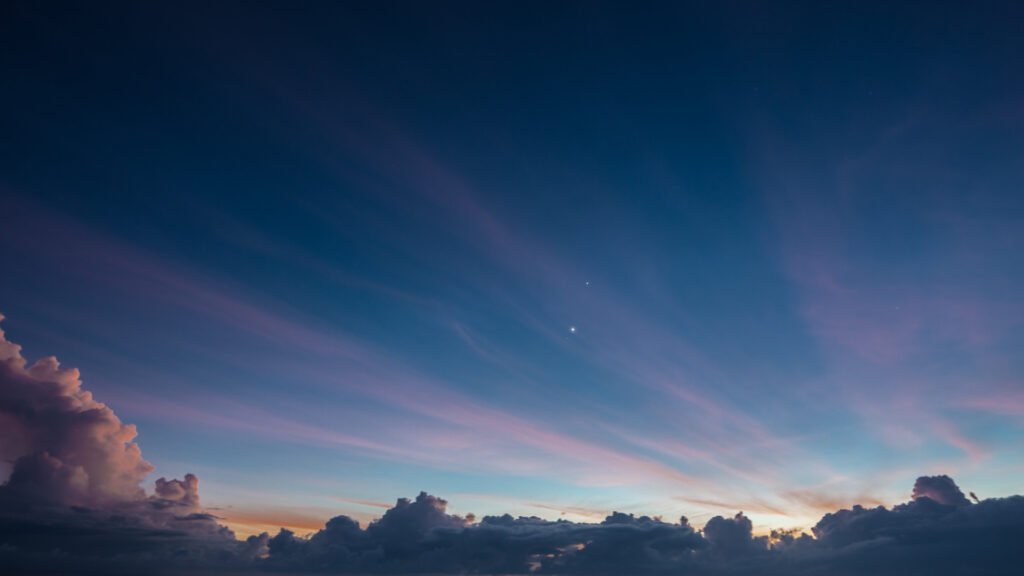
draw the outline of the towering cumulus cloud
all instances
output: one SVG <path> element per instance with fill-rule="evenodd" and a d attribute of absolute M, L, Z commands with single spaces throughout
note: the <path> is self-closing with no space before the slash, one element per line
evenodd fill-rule
<path fill-rule="evenodd" d="M 245 553 L 245 545 L 236 542 L 233 534 L 199 509 L 198 478 L 190 474 L 182 480 L 159 478 L 151 496 L 140 485 L 154 467 L 144 459 L 136 443 L 136 427 L 123 423 L 109 407 L 95 400 L 90 392 L 83 389 L 78 369 L 62 369 L 55 357 L 44 357 L 30 364 L 22 354 L 20 346 L 7 340 L 0 329 L 0 457 L 5 464 L 0 495 L 0 563 L 18 572 L 82 571 L 95 567 L 97 571 L 138 571 L 140 562 L 149 564 L 159 558 L 172 559 L 179 564 Z"/>
<path fill-rule="evenodd" d="M 436 574 L 635 574 L 807 576 L 828 575 L 1015 575 L 1024 573 L 1024 498 L 1017 496 L 971 503 L 949 476 L 922 477 L 914 484 L 912 501 L 890 508 L 857 506 L 827 514 L 807 534 L 773 533 L 771 537 L 756 535 L 746 515 L 712 518 L 699 530 L 684 517 L 674 521 L 615 512 L 599 523 L 551 521 L 535 517 L 487 516 L 479 521 L 447 513 L 447 501 L 423 492 L 414 499 L 401 498 L 380 518 L 364 528 L 348 516 L 335 516 L 317 533 L 304 537 L 285 530 L 240 541 L 200 507 L 198 478 L 190 473 L 182 479 L 158 479 L 148 495 L 141 484 L 153 469 L 133 442 L 136 432 L 83 388 L 77 370 L 61 368 L 53 356 L 29 363 L 0 330 L 0 449 L 6 466 L 0 493 L 0 572 L 15 574 L 251 574 L 255 573 Z"/>
<path fill-rule="evenodd" d="M 77 368 L 62 369 L 54 356 L 46 357 L 28 365 L 18 345 L 7 341 L 0 329 L 0 437 L 0 459 L 14 463 L 4 493 L 34 502 L 86 506 L 104 506 L 141 498 L 140 481 L 154 469 L 142 456 L 139 447 L 133 441 L 136 436 L 135 426 L 123 424 L 110 408 L 96 401 L 88 391 L 83 390 Z"/>

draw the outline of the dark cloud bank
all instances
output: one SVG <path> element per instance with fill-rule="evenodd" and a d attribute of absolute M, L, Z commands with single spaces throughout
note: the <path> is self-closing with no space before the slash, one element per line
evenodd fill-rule
<path fill-rule="evenodd" d="M 948 476 L 919 477 L 910 502 L 887 509 L 856 506 L 825 515 L 807 535 L 775 534 L 773 538 L 753 536 L 751 521 L 740 513 L 731 518 L 714 517 L 699 531 L 684 518 L 672 522 L 614 512 L 599 524 L 550 521 L 534 517 L 488 516 L 477 522 L 446 513 L 446 501 L 423 492 L 413 500 L 401 499 L 378 520 L 363 528 L 349 517 L 337 516 L 311 537 L 300 537 L 288 531 L 241 540 L 201 508 L 196 476 L 158 481 L 149 495 L 140 486 L 152 469 L 133 442 L 136 430 L 81 388 L 78 371 L 61 369 L 52 356 L 27 364 L 18 345 L 8 342 L 0 330 L 0 448 L 6 481 L 0 488 L 0 572 L 7 574 L 337 573 L 628 574 L 860 575 L 889 574 L 1019 575 L 1024 572 L 1024 497 L 995 498 L 971 503 Z"/>

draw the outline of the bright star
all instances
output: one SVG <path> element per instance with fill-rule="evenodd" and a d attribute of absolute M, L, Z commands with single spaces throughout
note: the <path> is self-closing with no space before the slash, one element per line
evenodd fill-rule
<path fill-rule="evenodd" d="M 570 328 L 570 332 L 572 333 L 576 333 L 576 329 L 577 330 L 575 326 L 571 326 Z"/>

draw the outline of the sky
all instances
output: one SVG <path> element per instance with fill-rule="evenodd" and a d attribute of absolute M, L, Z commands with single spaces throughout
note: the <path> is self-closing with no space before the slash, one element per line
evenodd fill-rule
<path fill-rule="evenodd" d="M 203 504 L 240 537 L 283 528 L 310 535 L 340 513 L 366 523 L 420 490 L 449 499 L 447 513 L 600 521 L 613 511 L 705 522 L 742 511 L 758 535 L 777 527 L 807 529 L 833 509 L 906 503 L 918 475 L 948 475 L 983 499 L 1024 491 L 1024 300 L 1024 75 L 1024 15 L 1014 3 L 638 3 L 133 3 L 67 4 L 11 2 L 0 8 L 0 307 L 7 336 L 31 362 L 54 353 L 120 421 L 136 425 L 146 487 L 159 478 L 201 477 Z M 11 476 L 18 453 L 0 463 L 0 479 Z"/>

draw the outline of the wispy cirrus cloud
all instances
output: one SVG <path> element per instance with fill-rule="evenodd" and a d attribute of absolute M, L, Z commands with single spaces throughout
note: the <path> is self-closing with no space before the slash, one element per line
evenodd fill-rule
<path fill-rule="evenodd" d="M 150 496 L 140 487 L 144 475 L 152 469 L 133 442 L 136 432 L 82 387 L 78 370 L 60 370 L 53 356 L 29 365 L 18 347 L 0 334 L 0 415 L 9 436 L 18 439 L 14 473 L 0 489 L 0 538 L 6 565 L 20 571 L 69 571 L 106 574 L 139 570 L 268 570 L 397 573 L 427 569 L 433 572 L 583 573 L 631 571 L 649 575 L 685 570 L 720 573 L 809 574 L 820 572 L 842 573 L 851 563 L 879 574 L 905 573 L 905 566 L 931 562 L 949 573 L 949 550 L 973 552 L 969 569 L 1002 575 L 1017 568 L 1011 544 L 1020 530 L 1022 497 L 970 501 L 948 476 L 920 477 L 914 486 L 911 502 L 888 509 L 855 507 L 826 514 L 811 528 L 817 539 L 787 531 L 757 537 L 752 520 L 742 513 L 710 518 L 699 531 L 684 517 L 676 521 L 612 511 L 599 522 L 550 521 L 535 517 L 487 516 L 480 520 L 448 513 L 446 500 L 421 492 L 414 500 L 402 498 L 364 528 L 350 516 L 336 516 L 308 537 L 296 537 L 294 529 L 313 531 L 326 507 L 202 508 L 197 477 L 189 473 L 181 480 L 158 479 Z M 792 503 L 801 507 L 825 505 L 819 493 L 789 491 L 790 506 L 734 495 L 727 501 L 699 496 L 681 498 L 687 503 L 717 510 L 741 504 L 768 516 L 793 517 Z M 599 512 L 591 507 L 524 501 L 525 507 L 597 520 Z M 572 442 L 562 448 L 583 449 L 585 456 L 611 457 L 611 465 L 635 464 Z M 941 538 L 925 552 L 904 542 L 933 542 L 937 530 L 958 544 L 954 547 Z M 384 503 L 344 497 L 341 501 L 379 509 Z M 266 420 L 267 415 L 245 414 L 274 427 L 291 425 L 284 420 Z M 564 442 L 543 432 L 525 439 Z M 275 536 L 257 530 L 285 523 Z M 240 541 L 222 522 L 250 536 Z M 293 431 L 307 437 L 311 428 L 301 427 Z M 217 425 L 236 425 L 230 420 L 217 420 Z M 58 543 L 63 554 L 51 554 Z M 520 421 L 505 422 L 514 429 Z"/>

